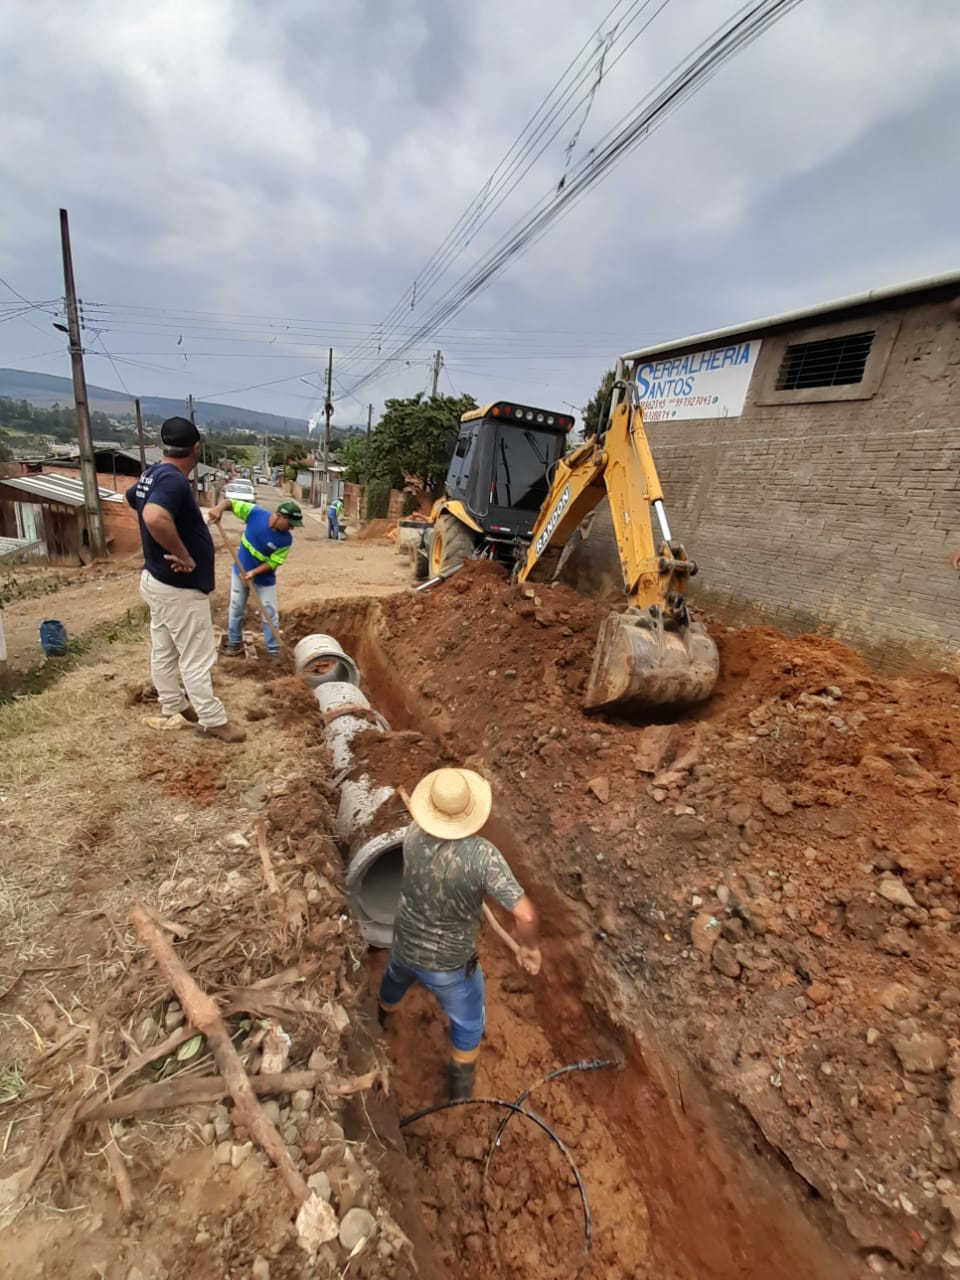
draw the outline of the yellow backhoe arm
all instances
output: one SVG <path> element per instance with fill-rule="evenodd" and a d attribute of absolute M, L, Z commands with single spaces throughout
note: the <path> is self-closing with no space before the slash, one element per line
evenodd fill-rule
<path fill-rule="evenodd" d="M 624 380 L 620 368 L 605 432 L 594 436 L 558 463 L 551 486 L 532 531 L 532 540 L 518 577 L 520 582 L 551 580 L 562 550 L 574 531 L 607 493 L 628 604 L 626 614 L 611 614 L 602 626 L 586 694 L 587 707 L 641 707 L 669 704 L 683 705 L 709 696 L 719 671 L 716 648 L 700 624 L 691 623 L 684 598 L 688 580 L 697 570 L 679 543 L 672 542 L 663 507 L 663 496 L 639 407 L 633 403 L 633 384 Z M 664 540 L 655 544 L 653 526 L 655 512 Z"/>
<path fill-rule="evenodd" d="M 628 393 L 612 406 L 606 432 L 593 437 L 558 463 L 550 491 L 533 530 L 532 541 L 518 580 L 545 581 L 553 577 L 560 553 L 574 531 L 607 493 L 628 603 L 640 609 L 658 604 L 671 612 L 670 596 L 684 593 L 688 576 L 696 569 L 687 560 L 682 547 L 665 542 L 656 546 L 651 518 L 655 508 L 662 527 L 666 523 L 662 505 L 663 496 L 639 407 L 633 406 Z M 629 384 L 622 391 L 629 393 Z"/>

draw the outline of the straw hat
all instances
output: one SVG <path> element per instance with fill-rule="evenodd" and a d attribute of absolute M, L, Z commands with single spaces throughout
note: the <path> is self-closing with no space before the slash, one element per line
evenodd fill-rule
<path fill-rule="evenodd" d="M 427 775 L 416 786 L 410 799 L 410 810 L 415 821 L 427 833 L 439 838 L 456 839 L 471 835 L 480 830 L 489 816 L 492 806 L 492 794 L 490 784 L 475 771 L 456 768 L 442 768 Z"/>

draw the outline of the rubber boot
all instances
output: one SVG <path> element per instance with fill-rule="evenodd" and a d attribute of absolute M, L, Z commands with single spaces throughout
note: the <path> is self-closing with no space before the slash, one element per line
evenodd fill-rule
<path fill-rule="evenodd" d="M 388 1010 L 378 1003 L 377 1010 L 379 1025 L 382 1031 L 387 1032 L 391 1029 L 393 1021 L 393 1011 Z"/>
<path fill-rule="evenodd" d="M 451 1061 L 449 1065 L 449 1101 L 455 1101 L 468 1099 L 472 1097 L 474 1087 L 476 1062 L 462 1063 Z"/>

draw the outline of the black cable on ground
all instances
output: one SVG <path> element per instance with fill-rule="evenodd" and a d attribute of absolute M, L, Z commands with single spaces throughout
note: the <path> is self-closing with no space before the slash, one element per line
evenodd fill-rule
<path fill-rule="evenodd" d="M 519 1095 L 515 1100 L 515 1105 L 520 1108 L 535 1090 L 541 1086 L 568 1073 L 593 1071 L 622 1065 L 619 1060 L 613 1059 L 606 1060 L 590 1059 L 576 1062 L 562 1067 L 550 1072 Z M 500 1144 L 504 1132 L 513 1114 L 511 1111 L 501 1121 L 487 1155 L 483 1176 L 483 1183 L 487 1180 L 490 1165 L 494 1151 Z"/>
<path fill-rule="evenodd" d="M 591 1248 L 592 1228 L 592 1220 L 586 1192 L 579 1170 L 570 1153 L 558 1135 L 535 1113 L 525 1109 L 519 1105 L 502 1099 L 490 1098 L 469 1098 L 449 1101 L 422 1109 L 400 1120 L 399 1127 L 403 1128 L 425 1117 L 454 1107 L 482 1105 L 495 1106 L 521 1116 L 532 1122 L 544 1132 L 561 1152 L 567 1161 L 577 1186 L 581 1198 L 584 1220 L 584 1253 L 588 1254 Z"/>

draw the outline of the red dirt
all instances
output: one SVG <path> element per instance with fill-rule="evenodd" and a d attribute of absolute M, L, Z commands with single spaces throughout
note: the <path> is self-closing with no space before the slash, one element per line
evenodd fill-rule
<path fill-rule="evenodd" d="M 396 530 L 397 521 L 384 518 L 377 518 L 368 522 L 360 528 L 357 534 L 357 539 L 361 541 L 368 541 L 384 539 Z"/>
<path fill-rule="evenodd" d="M 394 742 L 395 779 L 409 786 L 424 768 L 453 759 L 482 768 L 495 782 L 497 837 L 537 900 L 576 911 L 593 933 L 580 936 L 577 983 L 602 972 L 598 1002 L 629 1027 L 644 1026 L 666 1059 L 687 1060 L 712 1097 L 731 1098 L 745 1148 L 752 1122 L 830 1214 L 851 1257 L 867 1254 L 873 1272 L 938 1277 L 957 1255 L 951 1242 L 954 1184 L 960 1181 L 960 914 L 960 860 L 955 841 L 960 793 L 960 700 L 955 677 L 937 674 L 882 681 L 850 650 L 818 635 L 788 639 L 771 628 L 717 629 L 723 673 L 712 701 L 669 725 L 646 726 L 586 717 L 578 703 L 603 610 L 562 587 L 510 588 L 481 566 L 471 566 L 434 592 L 396 597 L 322 620 L 362 663 L 371 700 L 395 724 L 423 732 L 423 742 Z M 842 1276 L 840 1263 L 790 1270 L 774 1244 L 736 1235 L 721 1206 L 701 1217 L 700 1231 L 714 1249 L 711 1274 Z M 718 1153 L 677 1150 L 675 1163 L 647 1151 L 645 1172 L 678 1183 L 668 1204 L 645 1182 L 654 1232 L 686 1233 L 676 1256 L 705 1262 L 680 1215 L 684 1178 L 696 1185 Z M 423 1102 L 421 1037 L 433 1034 L 430 1058 L 443 1057 L 434 1021 L 419 1018 L 408 1053 L 411 1101 Z M 499 1038 L 492 1010 L 489 1063 L 509 1061 L 514 1029 Z M 547 967 L 570 964 L 570 940 L 547 935 Z M 535 1057 L 536 1067 L 506 1074 L 510 1087 L 527 1084 L 556 1057 Z M 548 979 L 540 1020 L 557 1012 L 558 984 Z M 633 1274 L 605 1254 L 603 1275 Z M 519 1255 L 494 1274 L 523 1275 Z M 549 1101 L 587 1086 L 553 1085 Z M 547 1038 L 556 1052 L 564 1033 L 553 1028 Z"/>

